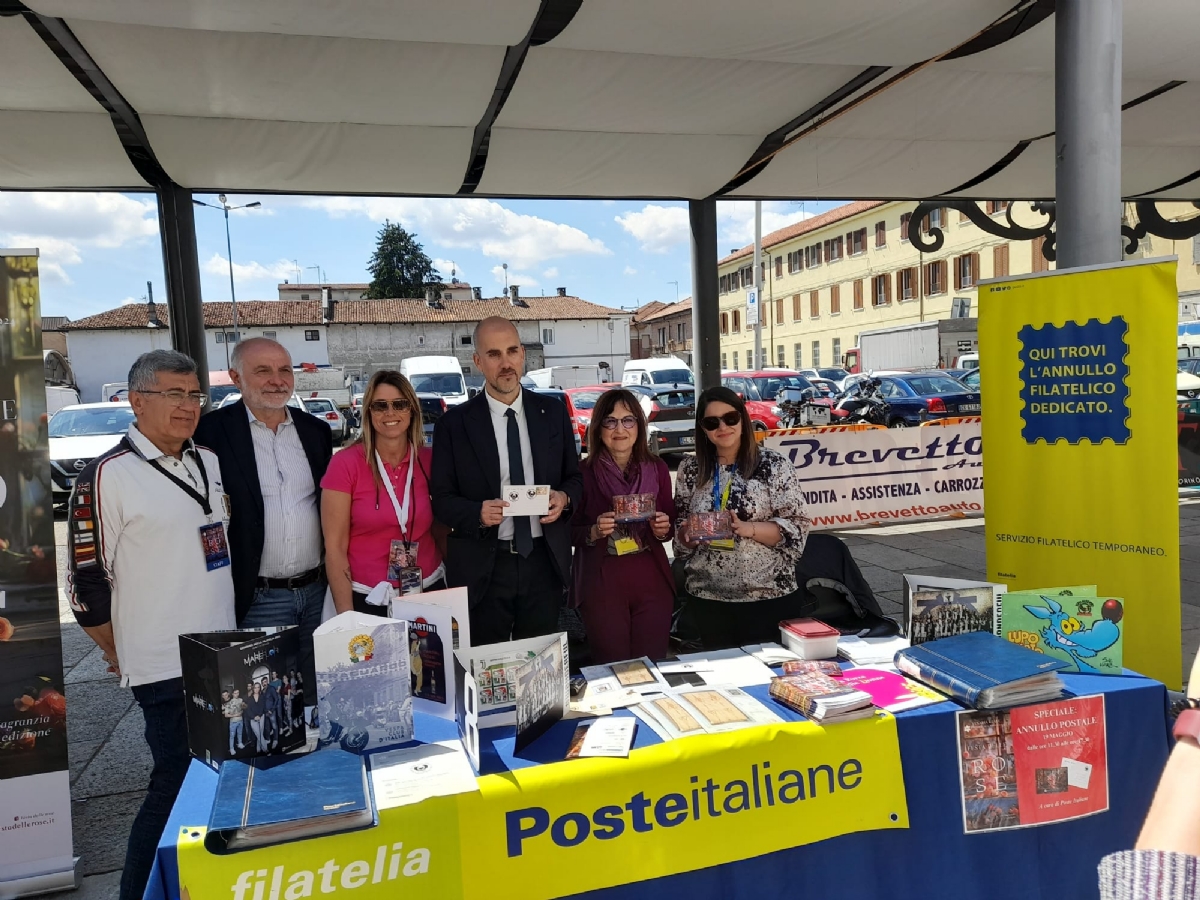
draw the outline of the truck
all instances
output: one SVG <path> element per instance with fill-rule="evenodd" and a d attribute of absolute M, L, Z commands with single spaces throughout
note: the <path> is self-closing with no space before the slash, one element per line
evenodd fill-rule
<path fill-rule="evenodd" d="M 563 365 L 528 371 L 525 377 L 538 387 L 543 389 L 556 388 L 563 389 L 596 385 L 608 381 L 608 364 L 603 362 L 598 365 L 589 366 L 571 365 Z"/>
<path fill-rule="evenodd" d="M 400 362 L 400 371 L 410 382 L 418 394 L 436 394 L 442 397 L 448 406 L 458 405 L 466 401 L 470 396 L 463 376 L 462 365 L 455 356 L 409 356 Z"/>
<path fill-rule="evenodd" d="M 977 318 L 947 318 L 937 320 L 872 330 L 860 333 L 857 347 L 851 348 L 844 356 L 844 367 L 852 373 L 886 370 L 907 370 L 955 368 L 961 355 L 976 354 L 978 350 Z"/>
<path fill-rule="evenodd" d="M 325 398 L 330 400 L 340 409 L 345 410 L 351 407 L 351 394 L 343 367 L 339 366 L 302 363 L 293 367 L 295 385 L 293 390 L 301 399 L 314 398 Z"/>

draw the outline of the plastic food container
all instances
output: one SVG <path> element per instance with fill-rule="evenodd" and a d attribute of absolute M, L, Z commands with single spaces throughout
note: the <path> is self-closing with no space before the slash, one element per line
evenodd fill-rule
<path fill-rule="evenodd" d="M 781 639 L 783 644 L 804 659 L 828 659 L 837 657 L 837 647 L 840 631 L 814 618 L 802 618 L 780 622 Z"/>

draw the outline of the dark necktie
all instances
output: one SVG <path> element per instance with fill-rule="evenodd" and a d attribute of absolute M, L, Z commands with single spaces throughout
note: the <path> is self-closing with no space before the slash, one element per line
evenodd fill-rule
<path fill-rule="evenodd" d="M 519 433 L 515 412 L 512 408 L 505 411 L 507 422 L 507 438 L 509 465 L 510 485 L 525 485 L 525 479 Z M 518 516 L 513 518 L 515 547 L 522 557 L 528 557 L 532 551 L 533 545 L 530 520 L 528 516 Z"/>

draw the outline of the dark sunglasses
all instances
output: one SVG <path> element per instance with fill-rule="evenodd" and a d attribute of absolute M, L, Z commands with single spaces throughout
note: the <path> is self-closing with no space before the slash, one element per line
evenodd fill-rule
<path fill-rule="evenodd" d="M 714 431 L 718 429 L 722 423 L 729 427 L 733 427 L 741 422 L 741 415 L 736 411 L 731 411 L 719 416 L 707 416 L 701 419 L 700 423 L 702 428 L 707 431 Z"/>
<path fill-rule="evenodd" d="M 374 400 L 369 404 L 369 408 L 375 412 L 386 412 L 389 408 L 397 412 L 402 412 L 411 409 L 411 404 L 409 400 L 400 398 L 402 399 L 384 400 Z"/>

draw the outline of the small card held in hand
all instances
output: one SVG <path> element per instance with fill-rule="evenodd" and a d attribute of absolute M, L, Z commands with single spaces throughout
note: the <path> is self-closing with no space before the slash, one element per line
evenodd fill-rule
<path fill-rule="evenodd" d="M 692 540 L 708 542 L 732 539 L 734 535 L 731 514 L 728 510 L 719 510 L 693 513 L 688 520 L 688 530 L 687 537 Z"/>
<path fill-rule="evenodd" d="M 550 485 L 510 485 L 502 489 L 501 498 L 508 504 L 503 510 L 503 516 L 546 516 L 549 512 L 549 503 Z"/>
<path fill-rule="evenodd" d="M 613 508 L 615 515 L 615 521 L 619 523 L 642 521 L 653 519 L 656 513 L 656 498 L 654 493 L 642 493 L 638 494 L 618 495 L 613 496 Z"/>

